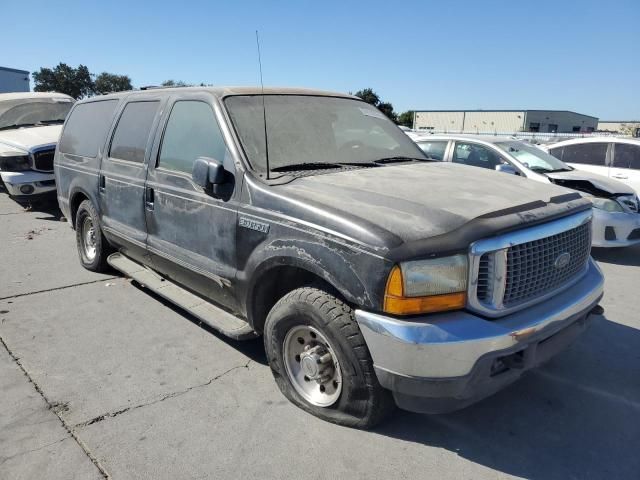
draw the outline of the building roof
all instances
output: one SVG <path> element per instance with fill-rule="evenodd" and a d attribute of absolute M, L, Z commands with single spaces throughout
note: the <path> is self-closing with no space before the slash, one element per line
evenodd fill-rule
<path fill-rule="evenodd" d="M 431 112 L 439 112 L 462 113 L 466 112 L 483 113 L 490 113 L 509 112 L 513 113 L 524 112 L 544 112 L 565 113 L 569 113 L 582 116 L 598 119 L 599 118 L 593 116 L 571 111 L 564 110 L 542 109 L 495 109 L 497 110 L 487 109 L 447 110 L 430 110 L 426 109 L 424 110 L 415 110 L 416 113 Z"/>
<path fill-rule="evenodd" d="M 599 123 L 640 123 L 640 120 L 599 120 Z"/>
<path fill-rule="evenodd" d="M 16 69 L 5 67 L 0 66 L 0 71 L 13 72 L 11 73 L 27 74 L 27 76 L 30 72 L 29 71 Z"/>

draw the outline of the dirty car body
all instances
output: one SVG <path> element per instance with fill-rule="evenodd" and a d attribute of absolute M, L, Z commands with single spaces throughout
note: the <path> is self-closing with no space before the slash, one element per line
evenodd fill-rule
<path fill-rule="evenodd" d="M 53 163 L 55 148 L 66 115 L 74 101 L 71 97 L 58 93 L 31 93 L 18 93 L 0 94 L 0 176 L 9 194 L 17 201 L 28 202 L 43 196 L 55 196 L 55 187 L 53 169 Z"/>
<path fill-rule="evenodd" d="M 376 382 L 392 392 L 398 406 L 421 412 L 442 412 L 465 406 L 494 392 L 559 351 L 583 330 L 602 295 L 603 278 L 590 256 L 591 202 L 565 189 L 482 171 L 472 173 L 464 166 L 428 161 L 418 148 L 380 112 L 353 96 L 309 90 L 232 88 L 180 88 L 115 94 L 77 103 L 66 122 L 55 162 L 59 204 L 74 228 L 83 229 L 76 218 L 79 207 L 88 202 L 96 209 L 105 238 L 122 255 L 247 324 L 231 333 L 213 320 L 212 326 L 238 339 L 263 334 L 282 298 L 299 287 L 312 286 L 344 301 L 366 344 L 366 355 L 375 370 Z M 185 147 L 184 136 L 198 127 L 181 128 L 199 115 L 215 120 L 217 141 L 207 157 L 192 155 L 186 163 L 179 159 Z M 517 274 L 537 277 L 504 280 L 507 269 L 522 268 L 521 256 L 532 255 L 534 245 L 548 255 L 532 259 L 540 266 Z M 422 289 L 433 268 L 446 276 L 427 296 Z M 142 130 L 135 139 L 122 127 L 129 122 Z M 444 305 L 441 287 L 459 303 Z M 86 131 L 101 132 L 93 142 Z M 529 280 L 544 288 L 527 288 Z M 392 276 L 397 290 L 389 290 Z M 457 279 L 447 277 L 455 268 Z"/>

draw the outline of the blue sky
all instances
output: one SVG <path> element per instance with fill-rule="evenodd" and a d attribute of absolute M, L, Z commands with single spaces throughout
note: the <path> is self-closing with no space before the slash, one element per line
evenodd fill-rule
<path fill-rule="evenodd" d="M 566 109 L 610 119 L 640 119 L 640 0 L 580 1 L 393 1 L 186 1 L 46 1 L 8 2 L 0 8 L 4 19 L 0 65 L 32 71 L 62 62 L 75 66 L 82 62 L 94 73 L 105 71 L 130 75 L 135 86 L 157 84 L 167 79 L 227 85 L 254 85 L 259 80 L 254 30 L 260 30 L 265 85 L 313 87 L 346 92 L 371 87 L 400 111 L 408 109 L 491 109 L 495 108 Z"/>

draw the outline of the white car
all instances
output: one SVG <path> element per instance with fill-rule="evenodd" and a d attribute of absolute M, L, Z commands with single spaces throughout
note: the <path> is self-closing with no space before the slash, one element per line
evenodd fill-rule
<path fill-rule="evenodd" d="M 589 138 L 580 138 L 563 141 L 544 146 L 545 150 L 557 158 L 577 169 L 591 172 L 616 179 L 630 186 L 640 195 L 640 139 L 615 137 L 591 137 Z"/>
<path fill-rule="evenodd" d="M 53 168 L 53 162 L 56 145 L 66 116 L 74 102 L 72 97 L 59 93 L 41 93 L 21 92 L 15 93 L 0 94 L 0 178 L 10 196 L 20 202 L 29 202 L 45 195 L 54 194 L 56 189 Z"/>
<path fill-rule="evenodd" d="M 507 137 L 466 135 L 427 135 L 412 138 L 428 156 L 434 160 L 447 161 L 485 168 L 522 176 L 534 180 L 547 183 L 549 182 L 575 190 L 590 198 L 594 207 L 592 245 L 598 247 L 621 247 L 640 243 L 640 202 L 636 193 L 628 186 L 618 181 L 594 173 L 577 170 L 554 157 L 538 147 L 516 139 Z"/>

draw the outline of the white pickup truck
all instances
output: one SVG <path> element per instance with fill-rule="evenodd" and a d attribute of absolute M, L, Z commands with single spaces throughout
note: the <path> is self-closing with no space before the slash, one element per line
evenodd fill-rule
<path fill-rule="evenodd" d="M 14 93 L 0 94 L 0 178 L 10 196 L 16 201 L 28 203 L 48 194 L 55 196 L 56 189 L 53 168 L 53 162 L 56 145 L 66 116 L 74 102 L 72 97 L 59 93 L 20 92 Z"/>

